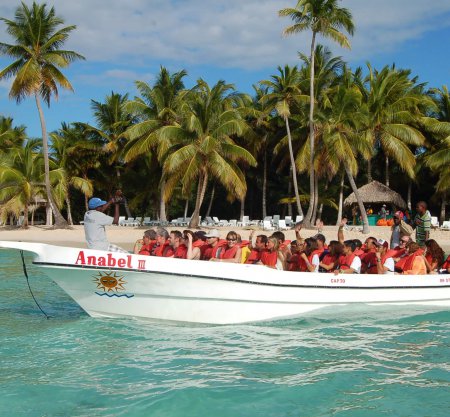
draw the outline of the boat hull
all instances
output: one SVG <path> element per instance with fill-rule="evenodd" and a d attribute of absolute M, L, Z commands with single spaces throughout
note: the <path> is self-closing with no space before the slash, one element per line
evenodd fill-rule
<path fill-rule="evenodd" d="M 450 308 L 450 277 L 443 275 L 413 276 L 383 275 L 343 275 L 285 272 L 273 270 L 262 266 L 229 264 L 117 254 L 47 245 L 10 242 L 0 242 L 0 247 L 7 247 L 31 251 L 37 254 L 34 262 L 92 317 L 137 317 L 151 319 L 217 324 L 241 323 L 295 317 L 326 307 L 368 304 L 373 305 L 428 305 Z"/>

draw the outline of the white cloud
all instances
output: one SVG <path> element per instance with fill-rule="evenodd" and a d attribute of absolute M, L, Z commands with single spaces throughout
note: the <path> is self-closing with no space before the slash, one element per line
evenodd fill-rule
<path fill-rule="evenodd" d="M 259 69 L 296 61 L 298 50 L 305 52 L 309 51 L 310 33 L 286 38 L 281 37 L 282 28 L 290 24 L 289 19 L 277 17 L 278 9 L 295 5 L 295 0 L 212 0 L 208 2 L 203 0 L 80 0 L 74 1 L 54 0 L 46 3 L 55 6 L 57 14 L 63 16 L 67 24 L 77 24 L 77 30 L 72 33 L 67 46 L 86 56 L 89 62 L 112 62 L 132 66 L 145 66 L 149 61 L 167 64 L 171 62 L 189 65 L 198 63 L 219 67 L 232 67 L 248 69 Z M 349 54 L 338 47 L 333 47 L 334 52 L 349 59 L 369 59 L 376 54 L 397 49 L 404 43 L 419 38 L 423 33 L 449 24 L 449 19 L 443 19 L 443 14 L 450 14 L 450 2 L 446 0 L 435 1 L 432 5 L 422 0 L 343 0 L 341 4 L 352 11 L 357 29 L 352 41 L 353 49 Z M 108 76 L 114 78 L 128 78 L 134 71 L 112 70 Z M 0 7 L 0 15 L 12 17 L 14 8 L 9 5 Z M 0 22 L 0 34 L 4 31 Z"/>

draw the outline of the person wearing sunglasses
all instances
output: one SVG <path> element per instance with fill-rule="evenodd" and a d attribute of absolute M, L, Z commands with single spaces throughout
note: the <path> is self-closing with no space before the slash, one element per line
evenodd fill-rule
<path fill-rule="evenodd" d="M 221 250 L 216 252 L 215 256 L 210 259 L 212 261 L 224 262 L 233 263 L 241 263 L 241 254 L 242 250 L 238 242 L 238 236 L 236 232 L 230 231 L 226 237 L 226 245 L 221 247 Z"/>

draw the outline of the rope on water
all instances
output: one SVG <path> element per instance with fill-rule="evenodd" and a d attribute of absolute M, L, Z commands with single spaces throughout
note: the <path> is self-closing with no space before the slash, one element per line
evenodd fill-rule
<path fill-rule="evenodd" d="M 20 250 L 24 274 L 25 275 L 29 290 L 32 297 L 34 301 L 39 309 L 44 315 L 48 320 L 50 318 L 41 307 L 37 301 L 32 291 L 29 281 L 29 279 L 25 262 L 23 250 Z"/>

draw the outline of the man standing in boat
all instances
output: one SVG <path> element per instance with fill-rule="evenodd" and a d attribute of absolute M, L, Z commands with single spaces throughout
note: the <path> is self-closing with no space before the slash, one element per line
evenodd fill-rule
<path fill-rule="evenodd" d="M 97 197 L 94 197 L 89 200 L 88 205 L 89 210 L 85 213 L 84 220 L 84 226 L 86 242 L 89 249 L 103 250 L 113 252 L 121 252 L 128 253 L 127 251 L 111 243 L 107 240 L 105 227 L 114 224 L 118 225 L 119 215 L 119 204 L 122 200 L 121 192 L 117 191 L 115 196 L 107 202 Z M 114 205 L 114 218 L 105 214 L 111 205 Z"/>

